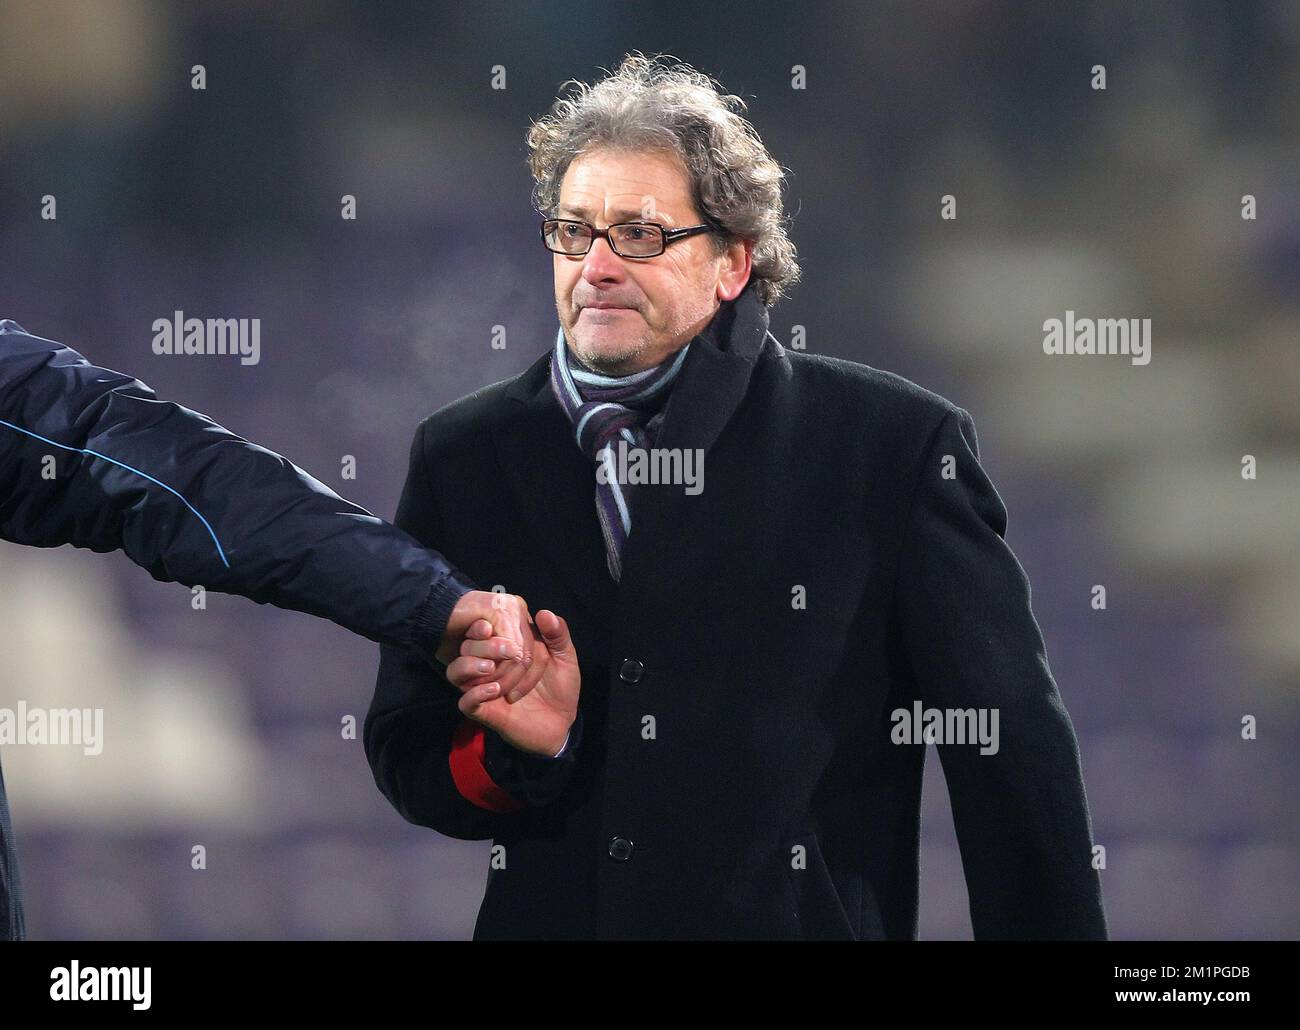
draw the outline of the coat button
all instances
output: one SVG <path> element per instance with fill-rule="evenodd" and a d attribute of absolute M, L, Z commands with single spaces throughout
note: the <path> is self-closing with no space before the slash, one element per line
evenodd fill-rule
<path fill-rule="evenodd" d="M 624 660 L 620 668 L 619 677 L 623 682 L 635 684 L 641 680 L 644 669 L 642 663 L 634 659 L 629 658 Z"/>
<path fill-rule="evenodd" d="M 621 836 L 615 836 L 609 841 L 608 848 L 608 853 L 612 860 L 621 862 L 625 862 L 630 859 L 633 847 L 633 842 Z"/>

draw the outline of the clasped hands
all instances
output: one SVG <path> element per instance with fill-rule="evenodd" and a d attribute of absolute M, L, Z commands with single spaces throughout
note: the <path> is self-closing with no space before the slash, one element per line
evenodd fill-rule
<path fill-rule="evenodd" d="M 566 621 L 549 610 L 539 610 L 534 622 L 522 597 L 498 592 L 470 591 L 461 598 L 452 613 L 437 658 L 445 667 L 446 679 L 463 693 L 457 705 L 463 714 L 497 732 L 507 743 L 520 750 L 551 757 L 562 747 L 576 716 L 581 680 L 577 658 Z"/>

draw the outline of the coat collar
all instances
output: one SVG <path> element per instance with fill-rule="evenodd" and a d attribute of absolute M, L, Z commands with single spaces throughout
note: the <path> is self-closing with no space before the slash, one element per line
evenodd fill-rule
<path fill-rule="evenodd" d="M 624 549 L 622 583 L 614 583 L 606 568 L 603 537 L 595 510 L 595 464 L 578 449 L 569 422 L 549 387 L 550 348 L 512 382 L 505 393 L 513 410 L 496 424 L 495 445 L 525 523 L 537 528 L 535 543 L 583 602 L 598 618 L 639 590 L 670 582 L 679 554 L 667 555 L 666 547 L 689 547 L 688 535 L 681 531 L 700 498 L 675 487 L 643 488 L 635 494 L 631 531 Z M 768 331 L 770 315 L 751 282 L 734 301 L 723 303 L 713 321 L 694 340 L 672 389 L 655 447 L 703 450 L 707 469 L 708 453 L 741 402 L 766 341 L 780 348 Z"/>

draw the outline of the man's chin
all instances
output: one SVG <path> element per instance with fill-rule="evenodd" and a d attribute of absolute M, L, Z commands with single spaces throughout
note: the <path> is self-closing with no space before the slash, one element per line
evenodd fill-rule
<path fill-rule="evenodd" d="M 601 374 L 610 375 L 618 375 L 622 374 L 619 370 L 635 360 L 642 351 L 638 344 L 615 343 L 605 344 L 598 343 L 594 347 L 589 340 L 583 340 L 575 353 L 580 362 L 588 368 Z"/>

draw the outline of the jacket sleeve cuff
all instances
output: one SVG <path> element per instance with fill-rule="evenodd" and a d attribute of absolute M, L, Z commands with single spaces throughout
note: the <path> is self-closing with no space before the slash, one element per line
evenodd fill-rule
<path fill-rule="evenodd" d="M 532 805 L 545 805 L 556 799 L 568 783 L 577 761 L 577 754 L 582 735 L 582 713 L 579 709 L 564 749 L 555 757 L 534 754 L 514 748 L 493 731 L 485 731 L 483 766 L 491 780 L 512 796 Z"/>
<path fill-rule="evenodd" d="M 459 570 L 451 570 L 447 574 L 437 577 L 431 585 L 428 594 L 412 617 L 412 626 L 409 646 L 437 668 L 443 668 L 435 656 L 445 635 L 450 616 L 456 605 L 465 594 L 480 588 Z"/>

